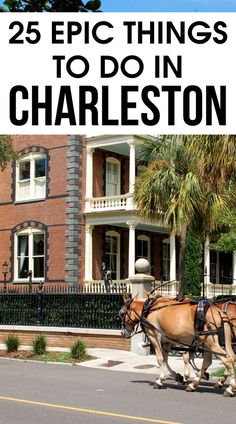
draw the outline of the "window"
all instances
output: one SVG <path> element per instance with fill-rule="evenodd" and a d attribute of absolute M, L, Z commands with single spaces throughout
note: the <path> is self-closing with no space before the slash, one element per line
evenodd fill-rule
<path fill-rule="evenodd" d="M 46 156 L 41 154 L 35 153 L 31 153 L 25 156 L 24 156 L 17 161 L 16 166 L 16 201 L 35 200 L 45 198 L 46 194 Z"/>
<path fill-rule="evenodd" d="M 107 268 L 111 271 L 112 279 L 113 280 L 119 280 L 120 278 L 120 235 L 117 233 L 113 231 L 107 231 L 105 235 L 105 261 Z"/>
<path fill-rule="evenodd" d="M 169 238 L 165 238 L 167 239 L 163 239 L 162 246 L 162 276 L 164 281 L 169 281 L 170 279 L 170 242 Z"/>
<path fill-rule="evenodd" d="M 107 158 L 106 163 L 106 196 L 111 196 L 120 195 L 120 163 L 117 159 L 113 158 Z"/>
<path fill-rule="evenodd" d="M 148 261 L 150 265 L 150 257 L 151 259 L 150 250 L 150 239 L 148 236 L 144 235 L 139 235 L 137 238 L 137 245 L 136 258 L 144 258 L 148 260 Z"/>
<path fill-rule="evenodd" d="M 21 280 L 29 278 L 27 275 L 29 270 L 32 270 L 32 279 L 36 281 L 44 279 L 45 259 L 45 236 L 44 231 L 32 228 L 28 228 L 21 231 L 15 235 L 15 280 Z"/>

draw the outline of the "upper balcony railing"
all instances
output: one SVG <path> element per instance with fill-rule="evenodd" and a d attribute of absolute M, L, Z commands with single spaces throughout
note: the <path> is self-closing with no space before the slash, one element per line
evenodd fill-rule
<path fill-rule="evenodd" d="M 100 197 L 96 197 L 88 199 L 86 199 L 85 206 L 85 211 L 86 213 L 93 212 L 99 212 L 105 211 L 103 212 L 109 211 L 132 210 L 136 209 L 133 202 L 133 195 L 131 194 L 123 194 L 125 195 L 112 196 Z"/>

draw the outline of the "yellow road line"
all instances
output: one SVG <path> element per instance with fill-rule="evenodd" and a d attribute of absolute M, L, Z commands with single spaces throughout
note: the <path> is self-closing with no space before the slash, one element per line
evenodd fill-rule
<path fill-rule="evenodd" d="M 33 405 L 40 406 L 42 406 L 54 408 L 67 410 L 74 411 L 91 414 L 108 416 L 112 417 L 123 418 L 129 420 L 143 421 L 144 422 L 160 424 L 180 424 L 175 422 L 170 421 L 166 421 L 155 419 L 128 415 L 109 412 L 90 409 L 87 409 L 69 406 L 56 404 L 47 403 L 27 400 L 9 397 L 6 397 L 0 396 L 0 400 L 10 401 L 15 402 Z"/>

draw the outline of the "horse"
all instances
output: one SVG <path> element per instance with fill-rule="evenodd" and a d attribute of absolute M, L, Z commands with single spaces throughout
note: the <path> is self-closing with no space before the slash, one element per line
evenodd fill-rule
<path fill-rule="evenodd" d="M 231 301 L 217 301 L 213 303 L 226 314 L 231 330 L 233 343 L 235 346 L 236 340 L 236 303 Z M 200 371 L 196 367 L 194 363 L 194 352 L 188 351 L 183 353 L 184 369 L 184 376 L 183 378 L 184 382 L 187 382 L 190 375 L 189 366 L 190 362 L 195 370 L 196 371 Z M 208 352 L 206 356 L 204 352 L 205 359 L 204 367 L 206 378 L 208 377 L 206 370 L 211 365 L 212 361 L 212 354 Z M 227 379 L 227 374 L 225 374 L 219 378 L 215 386 L 218 387 L 223 387 L 224 383 Z M 231 357 L 232 355 L 235 363 L 236 361 L 236 350 L 233 350 L 233 356 L 231 352 Z M 221 341 L 224 343 L 224 340 Z"/>
<path fill-rule="evenodd" d="M 160 376 L 155 380 L 154 389 L 160 389 L 165 381 L 165 368 L 168 355 L 168 351 L 172 345 L 179 345 L 184 347 L 197 349 L 200 345 L 204 346 L 205 351 L 216 355 L 222 362 L 227 371 L 227 377 L 231 376 L 229 387 L 224 391 L 224 396 L 233 396 L 236 389 L 236 383 L 232 356 L 227 353 L 227 348 L 230 352 L 231 342 L 231 330 L 226 315 L 219 308 L 214 305 L 209 306 L 206 312 L 206 320 L 201 331 L 196 331 L 195 318 L 198 305 L 194 302 L 188 301 L 182 302 L 170 301 L 170 299 L 162 297 L 154 301 L 153 305 L 150 309 L 146 318 L 142 315 L 144 300 L 133 299 L 129 299 L 124 305 L 119 313 L 122 320 L 122 328 L 121 333 L 123 337 L 129 338 L 134 334 L 136 327 L 140 324 L 147 334 L 154 348 L 160 369 Z M 199 385 L 203 372 L 203 368 L 194 379 L 192 383 L 188 385 L 186 391 L 195 391 Z M 219 345 L 217 331 L 223 325 L 224 327 L 226 346 L 226 351 Z"/>
<path fill-rule="evenodd" d="M 166 357 L 165 360 L 167 369 L 172 377 L 179 383 L 187 384 L 190 376 L 189 363 L 197 374 L 200 371 L 195 364 L 194 359 L 196 352 L 196 348 L 184 348 L 180 346 L 176 346 L 180 351 L 184 349 L 183 358 L 184 364 L 184 368 L 183 377 L 181 374 L 177 373 L 169 366 L 168 361 L 168 356 L 166 353 L 166 349 L 163 349 L 163 353 Z M 232 339 L 235 340 L 236 331 L 236 327 L 234 323 L 236 319 L 236 305 L 232 302 L 215 302 L 216 306 L 222 310 L 227 316 L 228 321 L 230 325 L 232 333 Z M 167 304 L 176 304 L 176 298 L 161 298 L 160 294 L 155 298 L 150 292 L 146 292 L 148 299 L 152 299 L 151 304 L 149 301 L 150 307 L 145 309 L 149 314 L 150 308 L 153 309 L 158 302 L 163 301 Z M 202 350 L 203 354 L 202 371 L 202 378 L 209 380 L 209 374 L 206 369 L 211 365 L 212 361 L 212 353 Z M 232 348 L 231 344 L 226 345 L 226 352 L 232 357 L 236 360 L 236 356 Z M 222 387 L 225 380 L 226 380 L 225 375 L 218 379 L 218 381 L 215 385 L 215 387 Z M 185 303 L 194 302 L 193 298 L 186 298 L 180 302 Z M 147 299 L 142 299 L 143 307 L 147 303 Z M 213 301 L 206 300 L 206 303 L 212 302 Z"/>

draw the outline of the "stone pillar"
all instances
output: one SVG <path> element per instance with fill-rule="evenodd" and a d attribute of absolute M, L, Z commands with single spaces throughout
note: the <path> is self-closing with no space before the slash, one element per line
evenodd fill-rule
<path fill-rule="evenodd" d="M 92 234 L 94 227 L 93 225 L 86 225 L 85 244 L 85 281 L 89 281 L 93 280 L 93 266 L 92 268 L 93 263 L 93 259 L 92 242 Z"/>
<path fill-rule="evenodd" d="M 82 230 L 81 225 L 83 204 L 82 206 L 82 176 L 83 154 L 83 147 L 85 144 L 84 137 L 79 135 L 71 135 L 67 142 L 67 175 L 66 179 L 67 183 L 66 212 L 65 248 L 65 280 L 69 285 L 74 286 L 80 283 L 81 276 L 80 271 L 81 266 L 80 261 L 80 255 L 81 253 L 80 248 L 82 241 Z"/>
<path fill-rule="evenodd" d="M 136 261 L 135 265 L 137 273 L 132 276 L 128 277 L 128 281 L 132 286 L 132 297 L 137 296 L 138 299 L 146 299 L 147 295 L 146 292 L 151 292 L 151 285 L 154 281 L 154 277 L 146 274 L 149 270 L 149 264 L 147 260 L 143 258 L 141 258 Z M 150 347 L 143 346 L 145 341 L 145 337 L 144 332 L 137 334 L 131 338 L 131 351 L 143 356 L 150 354 Z"/>
<path fill-rule="evenodd" d="M 135 228 L 137 224 L 134 222 L 132 221 L 128 221 L 127 224 L 129 228 L 129 253 L 128 272 L 128 277 L 133 276 L 135 273 Z"/>
<path fill-rule="evenodd" d="M 87 152 L 86 171 L 86 198 L 92 198 L 93 196 L 93 157 L 94 149 L 90 147 L 87 146 Z"/>
<path fill-rule="evenodd" d="M 134 141 L 129 141 L 128 143 L 130 147 L 129 166 L 129 193 L 134 193 L 135 177 L 135 145 Z"/>
<path fill-rule="evenodd" d="M 170 280 L 176 281 L 176 249 L 175 238 L 175 234 L 170 234 Z"/>

